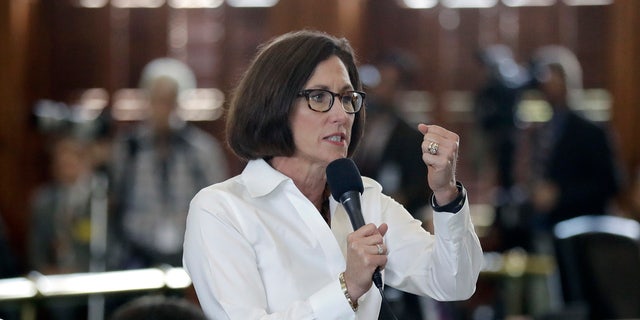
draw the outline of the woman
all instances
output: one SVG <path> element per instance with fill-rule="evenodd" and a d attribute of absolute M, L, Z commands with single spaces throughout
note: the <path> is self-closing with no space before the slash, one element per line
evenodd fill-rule
<path fill-rule="evenodd" d="M 454 174 L 459 136 L 440 127 L 421 124 L 419 128 L 424 135 L 423 160 L 429 167 L 428 182 L 434 193 L 432 204 L 441 212 L 434 215 L 436 235 L 431 235 L 400 205 L 382 193 L 380 185 L 371 179 L 363 177 L 362 211 L 367 225 L 353 231 L 343 207 L 330 197 L 325 172 L 327 165 L 334 160 L 352 155 L 362 135 L 365 114 L 361 86 L 352 51 L 347 41 L 314 31 L 301 31 L 283 35 L 263 46 L 241 81 L 231 102 L 227 122 L 228 143 L 238 156 L 249 161 L 241 175 L 202 190 L 192 201 L 188 217 L 184 248 L 184 264 L 193 281 L 200 303 L 209 318 L 220 319 L 377 319 L 382 298 L 372 285 L 372 275 L 379 266 L 386 284 L 410 292 L 447 300 L 467 299 L 473 292 L 482 261 L 482 252 L 471 222 L 464 188 L 455 182 Z"/>

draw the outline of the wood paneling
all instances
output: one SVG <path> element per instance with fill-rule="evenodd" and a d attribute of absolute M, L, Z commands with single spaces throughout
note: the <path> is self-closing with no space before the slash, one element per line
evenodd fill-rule
<path fill-rule="evenodd" d="M 610 85 L 614 100 L 612 125 L 617 135 L 622 161 L 625 167 L 624 175 L 630 185 L 640 189 L 640 129 L 640 92 L 638 88 L 640 84 L 640 40 L 637 31 L 640 27 L 640 1 L 617 1 L 613 7 L 610 42 L 602 44 L 610 48 L 611 57 L 607 65 L 611 71 L 609 75 Z M 622 198 L 624 209 L 636 211 L 628 211 L 640 220 L 640 207 L 632 209 L 631 205 L 632 195 L 627 189 Z M 600 39 L 592 39 L 593 45 L 601 45 Z M 635 199 L 636 204 L 640 204 L 640 199 Z M 640 192 L 634 195 L 639 196 Z"/>
<path fill-rule="evenodd" d="M 25 83 L 30 53 L 30 33 L 35 13 L 34 7 L 30 1 L 10 0 L 0 2 L 0 41 L 3 45 L 0 55 L 0 100 L 3 104 L 0 108 L 0 186 L 0 214 L 6 224 L 8 235 L 18 254 L 24 251 L 24 242 L 22 237 L 25 233 L 28 216 L 28 205 L 29 192 L 37 166 L 33 166 L 36 162 L 34 157 L 35 153 L 31 139 L 28 112 L 25 112 L 26 98 L 26 92 L 29 86 Z"/>

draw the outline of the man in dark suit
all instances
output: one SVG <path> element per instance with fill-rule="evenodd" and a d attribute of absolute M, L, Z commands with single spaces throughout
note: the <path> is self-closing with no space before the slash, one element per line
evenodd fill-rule
<path fill-rule="evenodd" d="M 582 215 L 597 214 L 606 214 L 611 201 L 617 193 L 619 186 L 613 148 L 606 130 L 576 113 L 570 106 L 574 102 L 570 94 L 570 90 L 578 80 L 571 78 L 580 75 L 577 60 L 558 59 L 554 61 L 555 54 L 564 52 L 556 48 L 547 48 L 540 53 L 539 89 L 554 111 L 550 121 L 542 126 L 535 132 L 532 146 L 533 164 L 532 172 L 535 178 L 531 187 L 531 204 L 543 229 L 549 229 L 558 222 Z"/>
<path fill-rule="evenodd" d="M 535 130 L 530 152 L 533 161 L 531 169 L 532 178 L 529 191 L 533 222 L 531 226 L 534 233 L 531 239 L 531 246 L 537 253 L 548 254 L 562 264 L 568 253 L 566 245 L 561 245 L 553 235 L 553 228 L 558 223 L 575 217 L 587 215 L 605 215 L 610 213 L 611 204 L 619 189 L 619 181 L 614 152 L 608 131 L 602 126 L 585 118 L 576 112 L 576 107 L 580 106 L 581 68 L 574 54 L 565 48 L 554 46 L 540 48 L 533 57 L 537 67 L 538 88 L 553 111 L 551 119 Z M 559 285 L 565 298 L 570 297 L 570 280 L 562 269 L 559 273 Z M 577 305 L 574 301 L 564 300 L 567 305 Z M 572 278 L 577 271 L 572 269 Z M 583 301 L 588 308 L 594 308 Z"/>

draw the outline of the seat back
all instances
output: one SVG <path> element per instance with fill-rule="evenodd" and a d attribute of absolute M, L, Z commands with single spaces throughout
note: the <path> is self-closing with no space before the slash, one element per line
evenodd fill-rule
<path fill-rule="evenodd" d="M 607 319 L 640 318 L 640 224 L 634 220 L 611 216 L 582 216 L 559 223 L 554 229 L 557 261 L 561 279 L 564 298 L 567 304 L 583 304 L 588 307 L 590 319 Z"/>

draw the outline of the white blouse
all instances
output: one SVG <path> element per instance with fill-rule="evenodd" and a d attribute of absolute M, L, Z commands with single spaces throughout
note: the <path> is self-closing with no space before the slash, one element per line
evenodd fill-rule
<path fill-rule="evenodd" d="M 313 204 L 298 190 L 291 179 L 271 167 L 264 160 L 252 160 L 240 175 L 201 190 L 192 200 L 188 216 L 184 245 L 184 265 L 192 280 L 200 303 L 208 318 L 217 319 L 377 319 L 381 303 L 381 297 L 375 285 L 358 300 L 359 308 L 354 313 L 342 292 L 338 277 L 345 269 L 346 236 L 353 231 L 347 214 L 338 202 L 330 199 L 331 229 Z M 385 284 L 412 293 L 430 296 L 439 300 L 461 300 L 469 298 L 473 294 L 483 259 L 480 244 L 470 219 L 468 201 L 458 213 L 434 212 L 435 235 L 428 233 L 401 205 L 382 193 L 381 186 L 373 180 L 363 176 L 362 210 L 365 222 L 377 224 L 386 223 L 390 226 L 384 238 L 388 251 L 388 262 L 383 272 Z"/>

